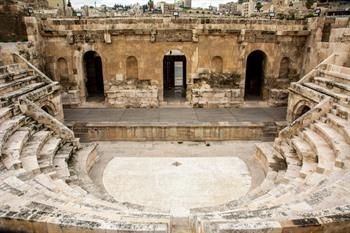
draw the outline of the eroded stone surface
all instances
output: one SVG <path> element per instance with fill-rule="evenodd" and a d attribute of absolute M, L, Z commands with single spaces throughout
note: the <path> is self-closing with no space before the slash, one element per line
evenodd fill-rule
<path fill-rule="evenodd" d="M 251 178 L 247 166 L 243 161 L 236 157 L 213 157 L 187 158 L 183 157 L 153 158 L 128 157 L 130 158 L 114 158 L 107 166 L 104 172 L 103 179 L 106 190 L 117 199 L 121 201 L 131 202 L 144 205 L 157 207 L 164 210 L 170 209 L 171 213 L 177 216 L 187 216 L 190 208 L 208 206 L 221 204 L 230 200 L 234 200 L 245 194 L 250 189 Z"/>

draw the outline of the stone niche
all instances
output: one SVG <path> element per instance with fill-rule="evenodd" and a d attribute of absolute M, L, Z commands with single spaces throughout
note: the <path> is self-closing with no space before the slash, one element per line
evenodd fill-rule
<path fill-rule="evenodd" d="M 239 86 L 240 79 L 240 75 L 235 73 L 217 73 L 206 71 L 201 71 L 197 77 L 193 79 L 193 84 L 191 90 L 191 106 L 199 108 L 212 108 L 227 107 L 236 106 L 240 104 L 243 100 Z"/>
<path fill-rule="evenodd" d="M 111 83 L 110 88 L 106 93 L 107 98 L 106 103 L 111 106 L 119 108 L 149 108 L 158 107 L 159 103 L 158 92 L 159 90 L 157 81 L 151 80 L 146 80 L 128 79 L 121 81 L 115 81 Z"/>

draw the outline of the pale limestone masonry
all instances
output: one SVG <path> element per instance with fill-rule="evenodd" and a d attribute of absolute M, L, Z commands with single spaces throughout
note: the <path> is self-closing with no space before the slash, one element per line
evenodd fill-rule
<path fill-rule="evenodd" d="M 124 59 L 114 59 L 115 52 L 121 52 L 117 57 L 126 58 L 131 52 L 139 54 L 141 49 L 154 46 L 155 53 L 146 54 L 140 64 L 140 74 L 146 75 L 142 79 L 158 81 L 158 89 L 162 87 L 160 67 L 163 55 L 171 49 L 180 47 L 189 58 L 188 70 L 191 78 L 197 73 L 198 67 L 209 67 L 210 57 L 218 51 L 222 52 L 222 57 L 238 57 L 238 62 L 226 62 L 223 71 L 237 71 L 243 78 L 246 57 L 252 50 L 264 49 L 268 56 L 266 72 L 266 84 L 263 95 L 265 100 L 270 99 L 270 89 L 281 87 L 270 86 L 278 75 L 277 68 L 285 52 L 297 61 L 292 64 L 308 73 L 290 86 L 288 124 L 274 141 L 257 144 L 256 161 L 264 168 L 265 176 L 262 182 L 239 199 L 216 206 L 192 209 L 189 219 L 191 231 L 195 233 L 227 233 L 231 232 L 260 233 L 350 232 L 350 84 L 348 19 L 334 19 L 335 35 L 329 37 L 330 42 L 320 41 L 322 28 L 317 20 L 308 25 L 304 22 L 259 21 L 251 24 L 244 20 L 193 19 L 199 28 L 192 29 L 192 19 L 180 19 L 178 23 L 170 19 L 120 19 L 84 19 L 80 22 L 72 19 L 48 19 L 42 21 L 43 31 L 39 31 L 34 19 L 30 18 L 32 33 L 28 33 L 29 38 L 36 36 L 39 57 L 32 58 L 40 64 L 40 56 L 46 55 L 49 72 L 55 72 L 55 63 L 60 56 L 67 58 L 69 81 L 76 82 L 81 100 L 85 101 L 85 94 L 81 63 L 82 54 L 92 49 L 98 50 L 105 62 L 104 77 L 108 80 L 124 74 Z M 0 165 L 0 232 L 21 232 L 54 233 L 59 232 L 168 233 L 172 232 L 172 216 L 168 213 L 149 207 L 118 201 L 105 194 L 88 179 L 88 172 L 98 157 L 96 145 L 80 148 L 79 140 L 75 138 L 73 132 L 60 122 L 62 115 L 62 105 L 59 98 L 59 85 L 17 54 L 9 65 L 0 66 L 0 151 L 2 159 Z M 234 37 L 236 46 L 228 49 L 209 48 L 211 44 L 225 47 Z M 170 39 L 166 30 L 170 25 L 180 30 Z M 123 39 L 128 33 L 132 34 L 135 44 Z M 244 91 L 244 79 L 239 81 L 239 90 Z M 219 38 L 223 29 L 230 39 Z M 162 30 L 155 30 L 152 25 L 163 24 Z M 284 99 L 284 94 L 275 94 L 277 100 Z M 110 41 L 101 31 L 113 35 Z M 40 41 L 38 31 L 48 41 Z M 209 51 L 199 58 L 198 51 Z M 135 24 L 144 27 L 135 29 Z M 252 33 L 245 29 L 254 29 Z"/>
<path fill-rule="evenodd" d="M 193 79 L 194 84 L 192 85 L 191 90 L 190 102 L 193 107 L 208 108 L 228 107 L 237 106 L 243 101 L 243 97 L 241 91 L 239 87 L 239 83 L 240 77 L 236 74 L 211 73 L 208 71 L 203 71 L 198 74 L 198 77 Z"/>
<path fill-rule="evenodd" d="M 55 112 L 62 110 L 62 105 L 57 103 L 41 105 L 55 98 L 50 96 L 58 96 L 59 86 L 57 82 L 53 82 L 24 59 L 16 55 L 18 63 L 0 67 L 0 88 L 1 92 L 0 127 L 0 149 L 3 160 L 0 166 L 0 222 L 0 230 L 6 232 L 89 232 L 93 231 L 124 232 L 147 232 L 170 233 L 170 215 L 145 207 L 109 200 L 99 195 L 98 189 L 86 181 L 81 187 L 76 185 L 84 181 L 82 176 L 72 176 L 69 166 L 68 161 L 76 156 L 80 157 L 84 169 L 76 169 L 82 174 L 91 167 L 96 156 L 95 147 L 80 148 L 79 140 L 75 138 L 73 132 L 50 114 L 61 116 Z M 88 184 L 93 193 L 83 190 Z"/>
<path fill-rule="evenodd" d="M 266 143 L 258 144 L 256 156 L 265 168 L 266 177 L 259 187 L 253 190 L 241 199 L 219 206 L 213 207 L 193 209 L 191 219 L 192 229 L 196 232 L 336 232 L 349 232 L 348 220 L 342 221 L 348 218 L 350 211 L 349 201 L 350 197 L 349 174 L 350 128 L 349 88 L 350 80 L 350 68 L 338 65 L 347 61 L 348 52 L 344 54 L 333 54 L 297 83 L 292 84 L 290 100 L 298 93 L 301 99 L 312 98 L 316 103 L 305 113 L 299 116 L 288 126 L 280 132 L 274 143 Z"/>
<path fill-rule="evenodd" d="M 125 81 L 117 83 L 119 84 L 112 85 L 108 91 L 106 91 L 106 101 L 109 106 L 122 108 L 123 107 L 145 108 L 146 107 L 150 108 L 151 107 L 159 107 L 158 90 L 157 82 L 153 82 L 146 80 L 138 81 L 140 80 L 127 80 Z"/>
<path fill-rule="evenodd" d="M 131 18 L 86 18 L 78 20 L 68 18 L 60 19 L 51 18 L 43 19 L 37 19 L 37 26 L 40 30 L 32 30 L 28 33 L 31 38 L 37 38 L 42 43 L 37 43 L 45 55 L 46 69 L 49 76 L 61 83 L 65 92 L 64 97 L 64 104 L 82 107 L 89 97 L 86 85 L 86 70 L 84 66 L 84 54 L 92 51 L 101 56 L 105 104 L 116 107 L 137 106 L 137 100 L 131 104 L 114 96 L 126 96 L 132 99 L 137 95 L 136 89 L 128 94 L 123 91 L 126 87 L 114 80 L 124 80 L 128 73 L 138 74 L 138 80 L 151 80 L 156 82 L 158 104 L 156 104 L 153 90 L 148 103 L 147 96 L 141 105 L 151 107 L 158 106 L 164 102 L 163 90 L 164 86 L 163 63 L 164 56 L 171 51 L 180 51 L 186 58 L 186 82 L 187 86 L 186 99 L 189 103 L 193 99 L 192 106 L 205 107 L 214 107 L 239 106 L 244 103 L 245 90 L 246 62 L 248 57 L 252 52 L 260 50 L 266 55 L 264 62 L 264 81 L 261 85 L 261 99 L 268 101 L 272 98 L 271 104 L 286 104 L 285 92 L 290 82 L 298 80 L 302 71 L 303 55 L 310 33 L 307 21 L 298 20 L 294 21 L 264 20 L 226 18 L 183 18 L 175 19 L 168 17 L 160 17 L 152 18 L 143 17 Z M 201 69 L 215 71 L 212 61 L 215 57 L 222 60 L 221 74 L 236 74 L 240 77 L 236 86 L 226 87 L 225 98 L 221 99 L 223 90 L 202 90 L 194 85 L 195 80 Z M 280 78 L 281 60 L 289 58 L 286 84 L 277 82 Z M 136 61 L 130 69 L 127 62 L 131 56 Z M 60 69 L 60 61 L 65 61 L 66 69 Z M 28 22 L 32 28 L 35 20 L 28 18 Z M 62 76 L 69 81 L 62 82 Z M 271 88 L 275 88 L 274 93 L 269 92 Z M 275 94 L 279 90 L 283 94 Z"/>

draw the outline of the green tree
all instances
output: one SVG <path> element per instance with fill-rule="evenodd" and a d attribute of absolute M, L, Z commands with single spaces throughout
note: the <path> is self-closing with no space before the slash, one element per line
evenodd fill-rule
<path fill-rule="evenodd" d="M 70 7 L 72 7 L 72 5 L 70 1 L 71 0 L 68 0 L 67 6 Z"/>
<path fill-rule="evenodd" d="M 261 2 L 257 2 L 255 8 L 256 8 L 259 13 L 260 11 L 263 6 Z"/>

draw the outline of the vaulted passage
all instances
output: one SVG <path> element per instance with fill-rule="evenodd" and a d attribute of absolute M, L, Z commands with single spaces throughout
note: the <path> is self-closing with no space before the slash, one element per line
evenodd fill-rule
<path fill-rule="evenodd" d="M 306 113 L 310 110 L 310 107 L 306 105 L 303 105 L 299 107 L 296 111 L 294 115 L 293 121 L 294 120 L 296 120 L 297 119 Z"/>
<path fill-rule="evenodd" d="M 103 79 L 102 62 L 101 58 L 97 53 L 93 51 L 90 51 L 85 53 L 84 58 L 84 62 L 86 79 L 85 80 L 86 84 L 87 96 L 87 100 L 100 100 L 100 101 L 104 100 L 104 90 Z"/>
<path fill-rule="evenodd" d="M 178 55 L 171 52 L 164 56 L 163 65 L 163 80 L 164 100 L 168 101 L 175 100 L 184 100 L 186 96 L 186 57 L 183 55 Z"/>
<path fill-rule="evenodd" d="M 248 100 L 258 100 L 263 98 L 262 94 L 264 79 L 265 73 L 264 75 L 266 60 L 266 56 L 263 51 L 258 50 L 253 52 L 248 56 L 247 61 L 246 70 L 245 91 L 245 99 Z"/>

